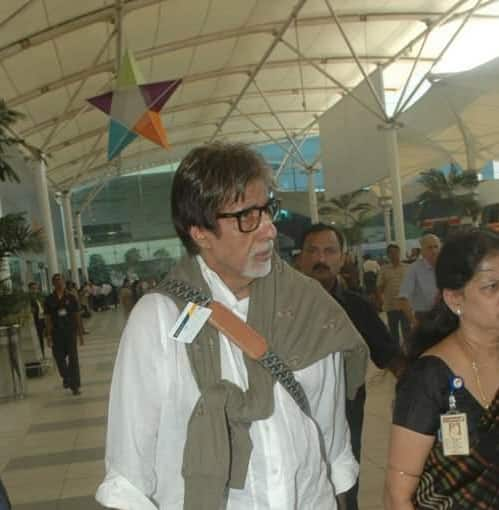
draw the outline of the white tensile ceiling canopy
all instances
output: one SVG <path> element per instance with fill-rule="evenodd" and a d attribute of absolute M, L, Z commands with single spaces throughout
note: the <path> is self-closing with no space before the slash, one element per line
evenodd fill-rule
<path fill-rule="evenodd" d="M 474 0 L 84 0 L 1 0 L 0 5 L 0 95 L 11 107 L 26 115 L 16 126 L 16 134 L 47 155 L 48 175 L 54 190 L 66 190 L 117 172 L 125 172 L 176 161 L 192 147 L 214 139 L 259 143 L 281 141 L 309 134 L 318 134 L 317 118 L 364 78 L 379 66 L 384 67 L 384 90 L 395 95 L 403 89 L 408 76 L 419 77 L 435 69 L 456 32 L 462 33 L 474 23 L 496 23 L 499 18 L 499 1 Z M 181 78 L 183 82 L 161 112 L 172 148 L 168 152 L 145 140 L 138 138 L 123 151 L 119 164 L 107 161 L 108 116 L 89 106 L 85 100 L 114 88 L 118 55 L 126 49 L 132 51 L 148 83 Z"/>

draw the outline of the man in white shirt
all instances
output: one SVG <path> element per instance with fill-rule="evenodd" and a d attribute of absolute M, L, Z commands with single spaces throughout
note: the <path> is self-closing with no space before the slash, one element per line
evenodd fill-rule
<path fill-rule="evenodd" d="M 312 280 L 289 268 L 273 252 L 278 204 L 271 194 L 271 172 L 260 156 L 244 146 L 214 143 L 194 149 L 182 160 L 172 184 L 172 216 L 178 234 L 189 253 L 170 274 L 202 290 L 265 337 L 271 350 L 293 370 L 297 393 L 272 378 L 269 371 L 223 334 L 206 323 L 198 334 L 182 343 L 175 339 L 190 315 L 176 324 L 183 303 L 158 289 L 142 298 L 133 310 L 122 337 L 112 381 L 106 451 L 106 478 L 97 491 L 97 500 L 106 507 L 127 510 L 222 510 L 331 510 L 344 508 L 343 494 L 356 482 L 359 468 L 351 452 L 349 431 L 345 416 L 345 394 L 344 351 L 346 363 L 357 364 L 357 379 L 346 380 L 348 393 L 360 386 L 367 353 L 364 343 L 340 307 Z M 303 389 L 306 405 L 297 398 Z"/>

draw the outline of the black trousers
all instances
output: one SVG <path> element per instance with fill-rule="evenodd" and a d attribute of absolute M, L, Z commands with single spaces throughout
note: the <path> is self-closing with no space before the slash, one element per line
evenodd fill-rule
<path fill-rule="evenodd" d="M 388 326 L 392 336 L 400 346 L 404 342 L 400 342 L 399 324 L 402 331 L 403 340 L 406 341 L 409 335 L 410 331 L 410 325 L 408 320 L 404 313 L 400 310 L 391 310 L 387 312 Z"/>
<path fill-rule="evenodd" d="M 53 336 L 52 352 L 57 365 L 58 370 L 63 382 L 64 387 L 70 388 L 73 390 L 79 389 L 81 384 L 80 379 L 80 373 L 78 357 L 77 341 L 75 333 L 61 332 L 54 331 Z"/>
<path fill-rule="evenodd" d="M 355 459 L 360 463 L 361 451 L 362 431 L 364 416 L 364 407 L 366 399 L 366 391 L 365 384 L 359 388 L 354 399 L 352 400 L 346 399 L 346 415 L 350 430 L 352 449 Z M 347 493 L 347 510 L 358 510 L 358 501 L 357 501 L 359 485 L 358 479 L 356 483 Z"/>
<path fill-rule="evenodd" d="M 34 319 L 35 326 L 43 358 L 45 358 L 45 349 L 44 338 L 45 324 L 45 320 L 43 319 Z"/>

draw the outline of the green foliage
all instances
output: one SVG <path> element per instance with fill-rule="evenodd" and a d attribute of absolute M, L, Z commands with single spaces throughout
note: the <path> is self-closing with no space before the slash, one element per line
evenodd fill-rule
<path fill-rule="evenodd" d="M 95 284 L 100 284 L 111 281 L 111 276 L 110 269 L 106 263 L 102 255 L 98 254 L 92 254 L 90 257 L 88 269 L 89 277 Z"/>
<path fill-rule="evenodd" d="M 29 293 L 18 291 L 12 291 L 5 281 L 1 281 L 0 284 L 0 326 L 12 325 L 17 323 L 20 324 L 29 319 L 31 315 L 29 297 Z"/>
<path fill-rule="evenodd" d="M 34 252 L 38 252 L 42 251 L 42 233 L 41 229 L 33 231 L 26 221 L 24 213 L 17 213 L 13 214 L 8 214 L 0 218 L 0 260 L 6 256 L 15 256 L 21 253 L 30 251 Z"/>
<path fill-rule="evenodd" d="M 164 248 L 159 248 L 161 249 L 157 249 L 153 254 L 154 258 L 159 259 L 167 259 L 171 258 L 171 256 L 169 252 Z"/>
<path fill-rule="evenodd" d="M 125 263 L 127 267 L 132 268 L 138 264 L 141 260 L 141 254 L 139 249 L 137 248 L 131 248 L 125 252 L 124 257 Z"/>
<path fill-rule="evenodd" d="M 420 174 L 419 182 L 426 188 L 418 197 L 421 206 L 424 206 L 425 202 L 442 200 L 446 200 L 455 204 L 457 209 L 463 211 L 465 215 L 470 216 L 475 220 L 481 209 L 474 192 L 479 183 L 478 177 L 476 172 L 472 170 L 468 170 L 460 171 L 458 167 L 453 164 L 447 176 L 443 171 L 432 168 Z M 468 193 L 458 193 L 463 190 L 468 190 Z"/>
<path fill-rule="evenodd" d="M 22 140 L 12 136 L 9 128 L 18 120 L 24 116 L 21 113 L 14 110 L 9 109 L 3 99 L 0 99 L 0 181 L 7 181 L 5 180 L 19 182 L 19 178 L 5 157 L 7 147 L 12 145 L 21 144 Z"/>
<path fill-rule="evenodd" d="M 27 251 L 31 251 L 36 252 L 42 250 L 41 234 L 40 230 L 34 231 L 27 225 L 24 214 L 8 214 L 0 218 L 0 261 L 6 263 L 5 257 L 10 256 L 15 256 Z M 30 317 L 29 300 L 29 294 L 18 290 L 12 290 L 11 286 L 10 277 L 0 281 L 0 325 L 9 325 L 17 323 L 21 324 Z"/>
<path fill-rule="evenodd" d="M 353 192 L 344 194 L 336 198 L 329 199 L 326 204 L 319 209 L 320 215 L 334 215 L 341 219 L 341 227 L 349 245 L 355 245 L 362 242 L 362 230 L 367 224 L 372 213 L 376 209 L 371 203 L 359 201 L 365 197 L 368 192 L 364 189 L 360 189 Z"/>

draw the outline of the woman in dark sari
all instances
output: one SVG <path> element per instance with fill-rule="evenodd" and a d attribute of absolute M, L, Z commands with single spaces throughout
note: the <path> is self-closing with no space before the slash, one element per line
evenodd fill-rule
<path fill-rule="evenodd" d="M 416 330 L 410 343 L 410 366 L 398 384 L 391 438 L 385 493 L 385 509 L 390 510 L 499 510 L 499 237 L 491 232 L 473 231 L 460 234 L 448 241 L 443 247 L 436 265 L 437 285 L 441 293 L 441 300 Z"/>
<path fill-rule="evenodd" d="M 11 510 L 11 505 L 8 497 L 7 492 L 0 478 L 0 510 Z"/>

